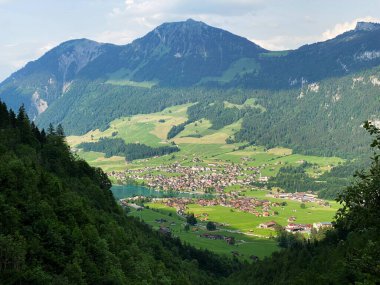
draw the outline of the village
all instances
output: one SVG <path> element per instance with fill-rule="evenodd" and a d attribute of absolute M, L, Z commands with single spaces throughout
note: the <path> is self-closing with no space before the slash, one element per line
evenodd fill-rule
<path fill-rule="evenodd" d="M 329 202 L 319 198 L 313 191 L 290 193 L 284 193 L 277 189 L 263 190 L 268 182 L 269 177 L 261 175 L 261 167 L 251 167 L 244 164 L 199 164 L 200 160 L 195 160 L 193 166 L 187 166 L 176 163 L 168 165 L 155 166 L 133 169 L 129 168 L 122 172 L 112 171 L 109 175 L 118 181 L 134 181 L 150 188 L 171 193 L 184 193 L 211 194 L 204 197 L 162 197 L 158 198 L 148 197 L 133 197 L 122 199 L 120 203 L 141 212 L 145 209 L 144 204 L 148 199 L 150 205 L 161 205 L 165 207 L 175 209 L 176 214 L 183 219 L 190 213 L 192 207 L 226 207 L 233 211 L 251 214 L 256 219 L 267 218 L 257 223 L 248 231 L 238 233 L 260 237 L 267 237 L 271 231 L 283 230 L 292 233 L 310 234 L 313 229 L 317 230 L 332 227 L 331 223 L 327 222 L 309 223 L 298 223 L 295 214 L 296 209 L 292 209 L 292 214 L 287 217 L 287 225 L 278 223 L 279 212 L 284 211 L 289 201 L 298 203 L 302 209 L 303 204 L 312 204 L 311 208 L 318 206 L 324 208 L 331 207 Z M 231 241 L 228 235 L 223 235 L 205 232 L 198 235 L 202 238 L 209 239 L 224 240 L 230 245 Z M 165 223 L 163 219 L 158 219 L 154 222 L 159 224 L 159 231 L 164 234 L 171 234 L 172 225 Z M 213 222 L 206 210 L 194 214 L 195 218 L 202 223 Z M 216 224 L 221 228 L 230 227 L 227 223 L 220 221 Z M 256 197 L 256 191 L 260 192 L 266 191 L 261 196 Z M 268 221 L 269 216 L 274 220 Z"/>
<path fill-rule="evenodd" d="M 126 169 L 125 172 L 117 172 L 113 171 L 107 174 L 120 181 L 128 179 L 139 181 L 143 181 L 146 186 L 157 189 L 166 191 L 170 190 L 184 192 L 213 192 L 222 193 L 226 187 L 236 185 L 250 185 L 251 183 L 260 179 L 260 172 L 258 167 L 243 167 L 239 165 L 228 164 L 217 167 L 214 163 L 207 166 L 183 166 L 177 162 L 173 164 L 151 167 L 147 167 L 139 169 Z"/>

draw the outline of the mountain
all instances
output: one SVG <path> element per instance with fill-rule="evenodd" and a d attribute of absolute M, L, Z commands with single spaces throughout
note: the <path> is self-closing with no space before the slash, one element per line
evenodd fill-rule
<path fill-rule="evenodd" d="M 103 77 L 108 78 L 126 79 L 136 81 L 151 81 L 159 83 L 159 85 L 175 87 L 180 86 L 189 86 L 197 84 L 200 80 L 206 77 L 219 76 L 235 62 L 243 58 L 258 59 L 259 55 L 267 51 L 246 39 L 220 29 L 212 27 L 200 22 L 190 19 L 184 22 L 166 23 L 161 25 L 143 37 L 111 53 L 102 55 L 88 66 L 82 74 L 86 78 L 94 79 Z"/>
<path fill-rule="evenodd" d="M 304 46 L 292 51 L 271 52 L 264 49 L 246 39 L 220 29 L 212 27 L 202 22 L 189 19 L 183 22 L 167 23 L 161 25 L 143 37 L 123 46 L 99 43 L 85 39 L 68 41 L 49 51 L 39 59 L 29 63 L 0 84 L 0 97 L 12 108 L 17 109 L 21 104 L 25 105 L 29 115 L 34 119 L 45 111 L 58 98 L 67 92 L 74 81 L 95 81 L 125 85 L 173 87 L 203 86 L 208 87 L 237 87 L 261 89 L 278 89 L 298 87 L 306 83 L 332 77 L 341 76 L 380 65 L 380 24 L 359 22 L 355 29 L 328 41 Z"/>
<path fill-rule="evenodd" d="M 216 113 L 220 121 L 229 122 L 231 118 L 243 120 L 242 128 L 235 133 L 235 140 L 254 142 L 271 147 L 279 145 L 287 146 L 301 153 L 324 155 L 335 155 L 354 157 L 364 149 L 368 142 L 361 127 L 363 121 L 369 119 L 375 122 L 379 121 L 376 95 L 380 84 L 379 68 L 380 62 L 380 24 L 359 22 L 356 28 L 328 41 L 303 46 L 296 50 L 277 52 L 267 51 L 246 39 L 193 20 L 163 24 L 143 37 L 123 46 L 96 43 L 85 39 L 66 42 L 53 49 L 37 60 L 30 63 L 0 84 L 0 96 L 11 108 L 16 109 L 23 103 L 31 118 L 41 127 L 47 128 L 50 123 L 63 125 L 68 134 L 83 134 L 98 128 L 105 130 L 113 119 L 136 114 L 157 112 L 173 105 L 202 102 L 205 116 Z M 253 98 L 265 108 L 263 112 L 219 108 L 226 101 L 240 104 L 249 98 Z M 341 140 L 354 140 L 352 145 L 342 144 Z M 216 103 L 212 108 L 205 105 Z M 201 110 L 196 116 L 202 116 Z"/>
<path fill-rule="evenodd" d="M 303 46 L 295 50 L 288 52 L 276 57 L 271 57 L 267 54 L 261 58 L 260 63 L 261 68 L 259 74 L 253 73 L 248 73 L 240 80 L 236 80 L 235 84 L 253 88 L 277 89 L 298 87 L 302 86 L 306 83 L 310 83 L 332 77 L 340 77 L 380 65 L 380 24 L 372 23 L 359 22 L 355 29 L 344 33 L 331 40 Z"/>
<path fill-rule="evenodd" d="M 10 108 L 17 110 L 21 104 L 24 104 L 31 118 L 35 118 L 42 113 L 59 97 L 66 92 L 72 81 L 85 66 L 103 53 L 108 45 L 100 44 L 96 42 L 84 39 L 79 40 L 74 40 L 63 43 L 57 47 L 48 52 L 39 59 L 28 63 L 25 67 L 13 74 L 0 84 L 0 96 L 2 100 L 6 102 Z"/>

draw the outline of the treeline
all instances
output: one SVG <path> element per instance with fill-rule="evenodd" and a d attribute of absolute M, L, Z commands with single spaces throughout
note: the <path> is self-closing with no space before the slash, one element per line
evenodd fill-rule
<path fill-rule="evenodd" d="M 241 104 L 248 98 L 254 97 L 255 91 L 244 91 L 198 88 L 146 88 L 123 86 L 108 84 L 102 81 L 88 81 L 83 80 L 73 82 L 69 90 L 37 118 L 37 124 L 42 127 L 47 128 L 50 122 L 55 125 L 62 124 L 69 135 L 80 135 L 86 133 L 91 130 L 97 129 L 104 130 L 108 128 L 111 121 L 121 117 L 139 114 L 147 114 L 161 111 L 168 107 L 182 104 L 191 103 L 202 102 L 206 100 L 210 102 L 227 100 L 232 103 Z"/>
<path fill-rule="evenodd" d="M 71 153 L 65 141 L 62 128 L 55 129 L 51 126 L 47 132 L 38 130 L 27 117 L 22 107 L 17 115 L 7 110 L 5 105 L 0 102 L 0 276 L 1 284 L 186 284 L 219 284 L 223 282 L 223 278 L 241 267 L 239 262 L 212 254 L 208 251 L 200 251 L 182 243 L 177 239 L 159 234 L 146 225 L 133 218 L 127 217 L 123 209 L 117 205 L 110 189 L 111 183 L 101 169 L 90 167 L 87 163 Z"/>
<path fill-rule="evenodd" d="M 308 175 L 305 170 L 309 165 L 308 163 L 304 163 L 297 167 L 288 166 L 280 168 L 280 169 L 276 176 L 270 178 L 267 184 L 269 188 L 275 187 L 279 187 L 283 189 L 287 192 L 293 193 L 295 192 L 316 191 L 320 190 L 318 183 L 315 183 L 315 180 Z"/>
<path fill-rule="evenodd" d="M 211 128 L 216 130 L 220 129 L 237 121 L 243 117 L 247 112 L 248 109 L 250 110 L 250 113 L 260 113 L 260 109 L 257 108 L 245 108 L 240 109 L 236 107 L 226 108 L 223 101 L 215 101 L 211 103 L 207 100 L 208 101 L 202 101 L 194 105 L 189 107 L 187 112 L 190 123 L 203 118 L 208 119 L 212 124 Z"/>
<path fill-rule="evenodd" d="M 168 133 L 167 138 L 170 139 L 177 135 L 185 129 L 186 125 L 201 119 L 206 119 L 210 121 L 212 125 L 210 128 L 217 130 L 222 128 L 235 122 L 244 117 L 244 115 L 248 113 L 252 114 L 261 112 L 260 108 L 245 107 L 240 109 L 236 107 L 232 107 L 226 108 L 224 102 L 225 101 L 213 101 L 211 104 L 209 98 L 204 98 L 206 99 L 189 107 L 187 111 L 188 119 L 187 121 L 181 124 L 172 127 Z"/>
<path fill-rule="evenodd" d="M 215 130 L 243 118 L 242 129 L 234 136 L 237 141 L 253 142 L 271 148 L 279 145 L 291 148 L 298 153 L 322 156 L 335 156 L 354 158 L 368 150 L 367 146 L 369 142 L 361 126 L 365 120 L 370 119 L 380 111 L 376 96 L 378 89 L 371 81 L 371 77 L 380 77 L 379 67 L 375 69 L 336 79 L 328 79 L 309 87 L 307 83 L 301 88 L 282 90 L 253 90 L 190 88 L 143 88 L 124 86 L 117 86 L 99 81 L 79 81 L 73 83 L 68 91 L 37 118 L 38 125 L 46 128 L 50 122 L 56 125 L 61 123 L 69 134 L 82 134 L 98 128 L 102 130 L 106 129 L 111 121 L 119 117 L 162 111 L 165 107 L 188 103 L 195 103 L 188 110 L 189 122 L 203 118 L 210 120 Z M 265 111 L 255 108 L 224 108 L 224 101 L 236 104 L 242 104 L 249 98 L 255 98 L 255 102 L 264 107 Z M 363 82 L 353 83 L 353 78 L 363 78 Z M 341 141 L 351 142 L 342 145 Z"/>
<path fill-rule="evenodd" d="M 280 187 L 286 192 L 292 193 L 297 192 L 316 191 L 319 197 L 325 199 L 336 199 L 339 195 L 352 181 L 352 177 L 355 173 L 357 169 L 367 168 L 369 165 L 368 161 L 364 160 L 362 157 L 353 161 L 349 161 L 343 164 L 334 167 L 331 171 L 327 171 L 321 175 L 315 178 L 311 177 L 307 174 L 307 169 L 315 166 L 308 163 L 304 163 L 298 167 L 290 166 L 282 167 L 276 176 L 270 178 L 267 184 L 268 188 L 276 187 Z"/>
<path fill-rule="evenodd" d="M 118 156 L 123 156 L 129 161 L 157 156 L 161 156 L 167 154 L 179 151 L 179 148 L 176 146 L 164 146 L 155 148 L 145 145 L 146 144 L 134 143 L 126 144 L 123 139 L 117 138 L 100 138 L 98 142 L 87 142 L 81 143 L 78 147 L 86 151 L 92 151 L 105 153 L 105 157 Z"/>
<path fill-rule="evenodd" d="M 188 121 L 183 123 L 182 123 L 178 125 L 174 125 L 169 131 L 167 135 L 167 139 L 169 139 L 173 138 L 178 134 L 184 130 L 186 125 L 190 122 Z"/>
<path fill-rule="evenodd" d="M 380 230 L 380 198 L 379 194 L 380 168 L 380 154 L 375 154 L 369 170 L 360 172 L 355 181 L 341 193 L 337 199 L 341 206 L 336 215 L 335 228 L 326 232 L 325 238 L 320 241 L 307 240 L 292 242 L 285 241 L 286 249 L 275 253 L 270 257 L 246 267 L 229 278 L 230 284 L 282 284 L 286 285 L 297 284 L 329 284 L 333 285 L 348 284 L 368 284 L 373 285 L 380 284 L 380 272 L 379 268 L 380 260 L 380 242 L 379 238 Z M 376 136 L 372 145 L 378 150 L 380 145 L 380 130 L 367 124 L 367 129 Z"/>

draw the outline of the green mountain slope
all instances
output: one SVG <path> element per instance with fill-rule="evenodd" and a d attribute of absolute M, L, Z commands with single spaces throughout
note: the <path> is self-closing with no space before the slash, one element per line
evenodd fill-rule
<path fill-rule="evenodd" d="M 55 125 L 62 123 L 69 134 L 83 134 L 96 129 L 105 130 L 111 121 L 120 117 L 158 112 L 170 106 L 188 103 L 198 103 L 189 108 L 187 112 L 189 121 L 185 125 L 203 118 L 211 121 L 210 129 L 217 129 L 242 119 L 242 130 L 236 131 L 235 140 L 241 142 L 251 142 L 271 148 L 277 146 L 285 146 L 293 149 L 299 153 L 327 156 L 355 157 L 367 150 L 368 141 L 361 126 L 365 120 L 379 121 L 379 107 L 377 94 L 380 87 L 380 73 L 378 67 L 363 72 L 304 85 L 303 87 L 279 91 L 195 88 L 144 88 L 106 84 L 100 82 L 78 83 L 73 84 L 71 89 L 36 120 L 37 124 L 46 128 L 50 122 Z M 243 108 L 238 107 L 248 99 L 253 100 L 254 104 Z M 351 142 L 341 145 L 341 141 Z"/>
<path fill-rule="evenodd" d="M 302 87 L 305 84 L 330 78 L 343 76 L 372 68 L 380 64 L 380 25 L 369 23 L 359 23 L 357 28 L 328 41 L 304 46 L 292 51 L 271 52 L 264 49 L 246 39 L 225 31 L 194 20 L 188 20 L 183 22 L 167 23 L 161 25 L 143 37 L 123 46 L 96 43 L 85 39 L 66 42 L 53 49 L 37 60 L 30 63 L 24 68 L 13 74 L 0 85 L 0 96 L 10 107 L 15 108 L 24 103 L 28 113 L 33 118 L 37 117 L 49 108 L 55 100 L 66 95 L 74 83 L 82 85 L 92 81 L 124 86 L 147 87 L 157 86 L 164 87 L 192 87 L 197 86 L 223 88 L 243 88 L 276 90 Z"/>

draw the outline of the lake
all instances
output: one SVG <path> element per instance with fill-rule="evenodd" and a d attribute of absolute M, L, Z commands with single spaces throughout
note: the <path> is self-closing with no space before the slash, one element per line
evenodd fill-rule
<path fill-rule="evenodd" d="M 113 185 L 111 189 L 116 200 L 129 197 L 140 196 L 156 198 L 176 197 L 187 198 L 208 198 L 213 196 L 209 194 L 205 195 L 195 194 L 184 192 L 176 192 L 160 191 L 149 188 L 144 186 L 134 185 Z"/>

